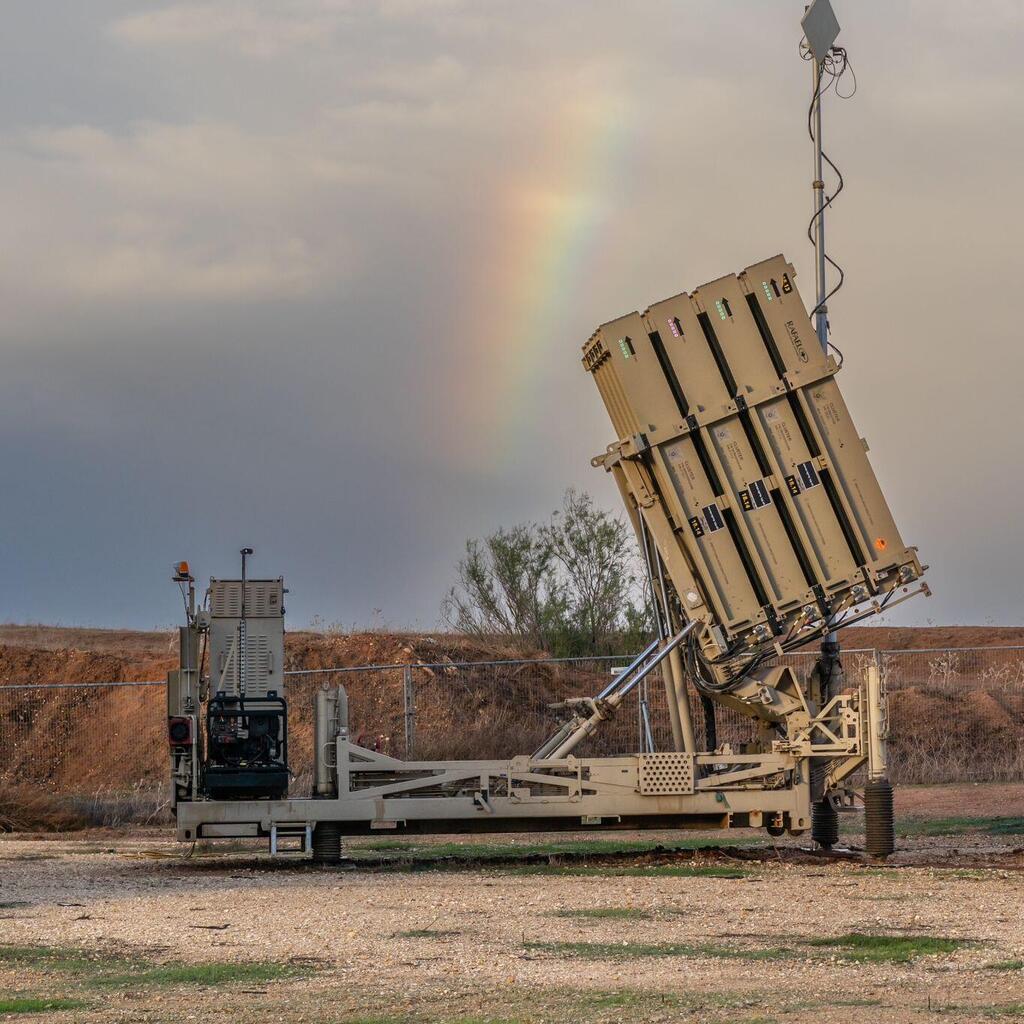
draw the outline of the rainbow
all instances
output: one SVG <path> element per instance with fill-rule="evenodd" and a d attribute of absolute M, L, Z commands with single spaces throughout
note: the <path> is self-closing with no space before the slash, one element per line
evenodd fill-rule
<path fill-rule="evenodd" d="M 476 427 L 466 439 L 467 454 L 475 470 L 490 468 L 499 473 L 524 447 L 526 427 L 538 407 L 537 379 L 553 360 L 572 359 L 574 339 L 581 346 L 585 339 L 564 336 L 573 309 L 584 294 L 596 253 L 600 252 L 626 145 L 630 117 L 624 100 L 611 96 L 572 107 L 554 121 L 536 161 L 538 172 L 529 179 L 504 182 L 499 203 L 499 232 L 494 259 L 481 269 L 473 305 L 485 312 L 475 321 L 482 329 L 472 357 L 475 366 L 466 378 L 472 385 L 468 422 Z"/>

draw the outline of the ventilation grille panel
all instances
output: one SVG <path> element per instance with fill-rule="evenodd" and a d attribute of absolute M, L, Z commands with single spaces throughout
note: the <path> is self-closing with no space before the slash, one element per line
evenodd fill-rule
<path fill-rule="evenodd" d="M 271 659 L 268 636 L 260 634 L 256 636 L 248 635 L 247 640 L 246 684 L 248 688 L 256 687 L 266 689 L 271 673 Z"/>
<path fill-rule="evenodd" d="M 639 754 L 639 793 L 646 795 L 670 795 L 693 794 L 694 788 L 693 755 L 681 752 Z"/>
<path fill-rule="evenodd" d="M 281 580 L 248 580 L 246 584 L 246 618 L 266 618 L 277 617 L 282 614 L 283 596 L 283 584 Z M 211 616 L 219 618 L 238 618 L 241 614 L 241 598 L 242 592 L 241 581 L 226 580 L 211 580 L 210 591 L 210 604 Z"/>

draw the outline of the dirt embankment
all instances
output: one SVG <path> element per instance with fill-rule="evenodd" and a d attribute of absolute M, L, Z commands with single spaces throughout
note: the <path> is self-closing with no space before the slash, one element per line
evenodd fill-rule
<path fill-rule="evenodd" d="M 84 792 L 161 783 L 166 774 L 164 693 L 161 687 L 64 687 L 3 692 L 6 686 L 159 681 L 176 665 L 177 637 L 173 634 L 7 626 L 0 628 L 0 779 L 44 784 L 58 792 Z M 444 737 L 445 756 L 457 756 L 485 734 L 490 741 L 511 703 L 538 709 L 583 681 L 567 680 L 568 670 L 546 666 L 527 669 L 511 666 L 468 671 L 456 668 L 456 663 L 515 658 L 513 647 L 458 636 L 367 633 L 337 635 L 295 631 L 286 636 L 286 671 L 369 666 L 418 665 L 417 681 L 417 752 L 423 757 L 434 737 Z M 381 668 L 343 675 L 319 674 L 289 678 L 289 761 L 300 774 L 311 762 L 313 691 L 324 684 L 344 682 L 349 695 L 351 730 L 361 742 L 403 755 L 405 732 L 403 669 Z M 543 729 L 539 713 L 534 724 L 508 731 L 509 754 L 518 750 L 518 743 L 534 739 L 530 728 Z M 581 692 L 591 692 L 596 682 L 587 679 Z M 547 684 L 561 678 L 561 689 Z"/>
<path fill-rule="evenodd" d="M 47 784 L 56 791 L 92 792 L 108 786 L 161 784 L 166 774 L 163 693 L 160 687 L 28 690 L 4 699 L 5 685 L 161 680 L 176 663 L 177 637 L 173 631 L 152 633 L 3 625 L 0 629 L 0 776 Z M 548 702 L 595 691 L 607 680 L 606 671 L 558 665 L 496 665 L 466 669 L 456 663 L 512 659 L 521 656 L 512 646 L 449 635 L 379 633 L 327 634 L 299 631 L 286 636 L 286 668 L 292 670 L 415 664 L 416 755 L 429 757 L 503 756 L 534 748 L 552 725 Z M 1005 778 L 1024 768 L 1024 693 L 1019 664 L 1005 666 L 1014 678 L 978 678 L 973 670 L 943 675 L 950 666 L 933 667 L 927 654 L 913 661 L 919 677 L 901 679 L 891 695 L 893 753 L 899 758 L 904 781 Z M 311 759 L 311 712 L 313 691 L 325 682 L 344 681 L 349 694 L 351 729 L 360 741 L 404 756 L 406 728 L 402 669 L 383 669 L 338 676 L 290 677 L 290 760 L 301 772 Z M 932 627 L 921 629 L 873 627 L 844 631 L 846 648 L 914 649 L 1024 644 L 1024 627 Z M 624 719 L 601 740 L 615 749 L 628 749 L 633 723 Z"/>
<path fill-rule="evenodd" d="M 1024 646 L 1024 626 L 938 626 L 916 627 L 864 626 L 850 628 L 842 631 L 840 636 L 843 646 L 850 649 L 864 648 L 883 650 L 914 650 L 958 648 Z"/>
<path fill-rule="evenodd" d="M 147 632 L 61 627 L 0 625 L 0 686 L 21 683 L 112 682 L 162 679 L 177 663 L 177 632 Z M 286 634 L 286 655 L 289 669 L 303 669 L 373 665 L 440 663 L 520 658 L 525 656 L 511 644 L 443 634 L 415 634 L 375 632 L 342 634 L 297 631 Z M 850 649 L 909 650 L 999 646 L 1024 646 L 1024 627 L 937 626 L 933 627 L 853 627 L 842 633 L 843 646 Z M 525 657 L 544 657 L 540 652 Z"/>
<path fill-rule="evenodd" d="M 15 682 L 95 681 L 97 672 L 125 672 L 124 679 L 157 678 L 175 663 L 177 631 L 136 631 L 53 626 L 0 624 L 0 684 Z M 443 634 L 369 632 L 342 634 L 292 630 L 287 636 L 288 655 L 294 660 L 316 659 L 315 667 L 455 660 L 480 660 L 525 656 L 511 644 Z M 869 626 L 848 628 L 841 633 L 843 646 L 850 649 L 910 650 L 1001 646 L 1024 646 L 1024 626 L 944 626 L 910 627 Z M 66 679 L 47 675 L 52 671 L 66 674 Z"/>
<path fill-rule="evenodd" d="M 58 627 L 1 625 L 0 630 L 0 685 L 161 680 L 177 663 L 177 631 L 146 632 Z M 411 634 L 374 632 L 343 634 L 297 631 L 286 633 L 287 669 L 303 669 L 420 663 L 439 663 L 525 657 L 512 645 L 444 634 Z"/>

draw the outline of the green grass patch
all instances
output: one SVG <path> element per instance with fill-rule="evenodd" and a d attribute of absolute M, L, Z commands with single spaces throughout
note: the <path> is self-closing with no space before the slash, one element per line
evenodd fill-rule
<path fill-rule="evenodd" d="M 689 1009 L 693 1010 L 750 1008 L 755 1000 L 750 993 L 708 992 L 699 994 L 689 993 L 677 993 L 635 988 L 595 992 L 573 991 L 564 993 L 566 1000 L 571 1002 L 573 1007 L 588 1011 L 624 1010 L 639 1011 L 642 1015 L 634 1019 L 646 1020 L 649 1015 L 659 1010 Z"/>
<path fill-rule="evenodd" d="M 729 838 L 706 838 L 685 837 L 669 841 L 598 839 L 556 841 L 530 844 L 492 843 L 419 843 L 404 839 L 381 839 L 350 845 L 347 850 L 348 855 L 357 859 L 368 853 L 393 853 L 405 855 L 405 859 L 430 860 L 445 860 L 450 859 L 475 861 L 524 859 L 537 856 L 595 856 L 653 852 L 659 850 L 693 850 L 724 846 L 735 847 L 755 845 L 762 842 L 758 839 L 745 837 Z"/>
<path fill-rule="evenodd" d="M 81 1009 L 87 1005 L 84 1001 L 74 999 L 58 998 L 16 997 L 8 997 L 0 996 L 0 1013 L 5 1015 L 43 1013 L 65 1010 Z"/>
<path fill-rule="evenodd" d="M 806 945 L 819 948 L 831 948 L 837 950 L 843 958 L 860 962 L 877 962 L 906 963 L 921 956 L 952 953 L 961 948 L 976 944 L 970 940 L 931 936 L 906 936 L 874 935 L 855 932 L 832 938 L 820 938 L 807 940 Z"/>
<path fill-rule="evenodd" d="M 104 987 L 119 987 L 131 985 L 143 985 L 164 986 L 183 985 L 205 987 L 215 987 L 235 983 L 262 983 L 296 976 L 299 972 L 294 966 L 265 962 L 251 963 L 219 963 L 156 965 L 138 968 L 122 973 L 101 974 L 93 979 L 93 984 Z"/>
<path fill-rule="evenodd" d="M 868 867 L 863 867 L 852 865 L 852 869 L 856 872 L 859 877 L 873 877 L 890 879 L 894 879 L 904 877 L 898 870 L 890 868 Z"/>
<path fill-rule="evenodd" d="M 84 951 L 43 946 L 15 946 L 0 946 L 0 963 L 12 963 L 78 974 L 88 974 L 134 962 L 128 958 Z"/>
<path fill-rule="evenodd" d="M 669 877 L 738 879 L 750 876 L 753 872 L 744 869 L 721 866 L 687 865 L 662 865 L 607 867 L 593 867 L 585 865 L 520 865 L 502 869 L 503 873 L 519 875 L 592 876 L 607 877 Z"/>
<path fill-rule="evenodd" d="M 1011 972 L 1024 970 L 1024 960 L 1016 959 L 1006 960 L 996 962 L 986 965 L 986 968 L 990 970 Z"/>
<path fill-rule="evenodd" d="M 989 823 L 983 829 L 991 835 L 1024 835 L 1024 817 L 1014 817 L 1012 818 L 999 818 L 991 819 Z"/>
<path fill-rule="evenodd" d="M 465 1009 L 461 1014 L 458 1007 L 446 1005 L 433 1012 L 427 1007 L 416 1010 L 398 1008 L 375 1015 L 363 1015 L 343 1018 L 343 1024 L 537 1024 L 541 1021 L 568 1021 L 576 1024 L 649 1024 L 653 1020 L 664 1021 L 682 1019 L 679 1015 L 688 1011 L 701 1012 L 699 1019 L 716 1024 L 746 1024 L 748 1016 L 771 1011 L 778 1004 L 774 996 L 747 992 L 669 992 L 626 985 L 615 989 L 595 990 L 560 987 L 535 989 L 528 992 L 517 990 L 490 993 L 486 1004 Z"/>
<path fill-rule="evenodd" d="M 938 868 L 931 871 L 932 876 L 938 879 L 945 880 L 983 881 L 992 878 L 991 871 L 963 869 L 946 869 Z"/>
<path fill-rule="evenodd" d="M 593 993 L 580 993 L 578 999 L 579 1003 L 589 1009 L 597 1010 L 633 1008 L 646 1007 L 656 1001 L 651 996 L 658 997 L 658 1001 L 661 1005 L 674 1008 L 679 1005 L 680 1000 L 672 995 L 647 992 L 640 990 L 622 990 L 616 991 Z"/>
<path fill-rule="evenodd" d="M 361 1016 L 356 1018 L 345 1018 L 342 1024 L 408 1024 L 410 1018 L 405 1016 L 401 1017 L 387 1016 L 383 1016 L 365 1017 Z"/>
<path fill-rule="evenodd" d="M 990 1005 L 946 1004 L 939 1005 L 933 1004 L 931 1008 L 932 1013 L 953 1016 L 956 1020 L 981 1017 L 992 1018 L 1017 1018 L 1024 1017 L 1024 1002 L 1016 1002 Z"/>
<path fill-rule="evenodd" d="M 430 1017 L 431 1024 L 526 1024 L 519 1019 L 472 1016 L 473 1017 L 444 1018 Z M 414 1022 L 424 1021 L 425 1018 L 417 1016 L 385 1016 L 383 1017 L 369 1017 L 345 1018 L 342 1024 L 414 1024 Z"/>
<path fill-rule="evenodd" d="M 472 1016 L 473 1017 L 462 1017 L 451 1019 L 446 1019 L 440 1024 L 525 1024 L 519 1019 Z"/>
<path fill-rule="evenodd" d="M 83 984 L 101 988 L 143 985 L 162 986 L 182 985 L 201 986 L 219 986 L 234 983 L 260 983 L 302 975 L 309 969 L 298 965 L 263 962 L 185 964 L 181 963 L 156 964 L 141 958 L 119 955 L 101 954 L 80 950 L 40 946 L 0 946 L 0 962 L 14 963 L 76 975 Z"/>
<path fill-rule="evenodd" d="M 776 960 L 792 955 L 791 950 L 781 948 L 753 949 L 707 944 L 661 943 L 623 943 L 567 942 L 526 942 L 523 947 L 528 951 L 550 953 L 573 958 L 595 960 L 644 957 L 672 957 L 759 960 Z"/>
<path fill-rule="evenodd" d="M 859 998 L 855 996 L 840 999 L 785 999 L 779 1009 L 782 1014 L 794 1014 L 806 1010 L 836 1010 L 846 1007 L 881 1007 L 885 1005 L 882 999 Z"/>
<path fill-rule="evenodd" d="M 410 1024 L 411 1018 L 407 1016 L 381 1016 L 367 1017 L 362 1016 L 355 1018 L 344 1018 L 342 1024 Z"/>
<path fill-rule="evenodd" d="M 401 852 L 413 850 L 429 849 L 428 844 L 418 843 L 412 840 L 398 839 L 384 839 L 367 841 L 353 840 L 347 849 L 347 853 L 353 856 L 363 851 L 386 852 Z M 443 844 L 447 846 L 456 844 Z"/>
<path fill-rule="evenodd" d="M 905 819 L 897 822 L 897 833 L 902 836 L 911 837 L 940 837 L 979 833 L 997 836 L 1024 835 L 1024 817 L 989 817 L 951 816 L 951 817 L 931 819 Z"/>
<path fill-rule="evenodd" d="M 822 1009 L 868 1007 L 876 1007 L 885 1005 L 880 999 L 851 997 L 838 999 L 813 999 L 792 1001 L 784 1000 L 778 1007 L 781 1012 L 789 1014 L 801 1011 Z"/>
<path fill-rule="evenodd" d="M 855 901 L 867 901 L 874 902 L 883 901 L 902 902 L 910 899 L 909 895 L 885 895 L 847 894 L 845 898 Z"/>
<path fill-rule="evenodd" d="M 737 992 L 731 991 L 678 992 L 634 987 L 626 987 L 608 990 L 548 989 L 547 998 L 540 1004 L 550 1017 L 574 1022 L 610 1022 L 618 1024 L 646 1024 L 653 1019 L 666 1020 L 665 1012 L 685 1012 L 701 1014 L 696 1019 L 721 1023 L 719 1012 L 739 1009 L 753 1014 L 768 1006 L 777 1007 L 778 1001 L 774 995 L 748 991 Z M 745 1019 L 730 1015 L 727 1020 L 731 1022 Z"/>
<path fill-rule="evenodd" d="M 639 920 L 648 921 L 653 919 L 653 913 L 637 908 L 621 907 L 607 907 L 605 908 L 590 908 L 568 909 L 551 912 L 548 916 L 560 918 L 588 920 Z"/>
<path fill-rule="evenodd" d="M 933 1012 L 945 1015 L 952 1015 L 957 1019 L 965 1019 L 968 1015 L 972 1018 L 980 1017 L 993 1018 L 1019 1018 L 1024 1017 L 1024 1002 L 1017 1002 L 985 1006 L 958 1004 L 949 1004 L 931 1007 Z"/>
<path fill-rule="evenodd" d="M 429 938 L 433 939 L 459 936 L 461 932 L 454 930 L 433 929 L 427 928 L 420 928 L 396 933 L 396 938 Z"/>

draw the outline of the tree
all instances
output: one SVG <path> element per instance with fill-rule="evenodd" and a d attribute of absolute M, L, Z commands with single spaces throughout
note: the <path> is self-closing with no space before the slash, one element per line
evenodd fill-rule
<path fill-rule="evenodd" d="M 451 627 L 465 633 L 507 637 L 525 648 L 545 650 L 557 655 L 609 654 L 636 649 L 650 629 L 649 613 L 640 587 L 636 546 L 630 528 L 620 519 L 595 507 L 591 496 L 571 489 L 565 493 L 562 509 L 545 525 L 527 524 L 499 530 L 485 538 L 467 541 L 465 556 L 457 567 L 457 584 L 448 592 L 443 605 L 443 616 Z"/>

